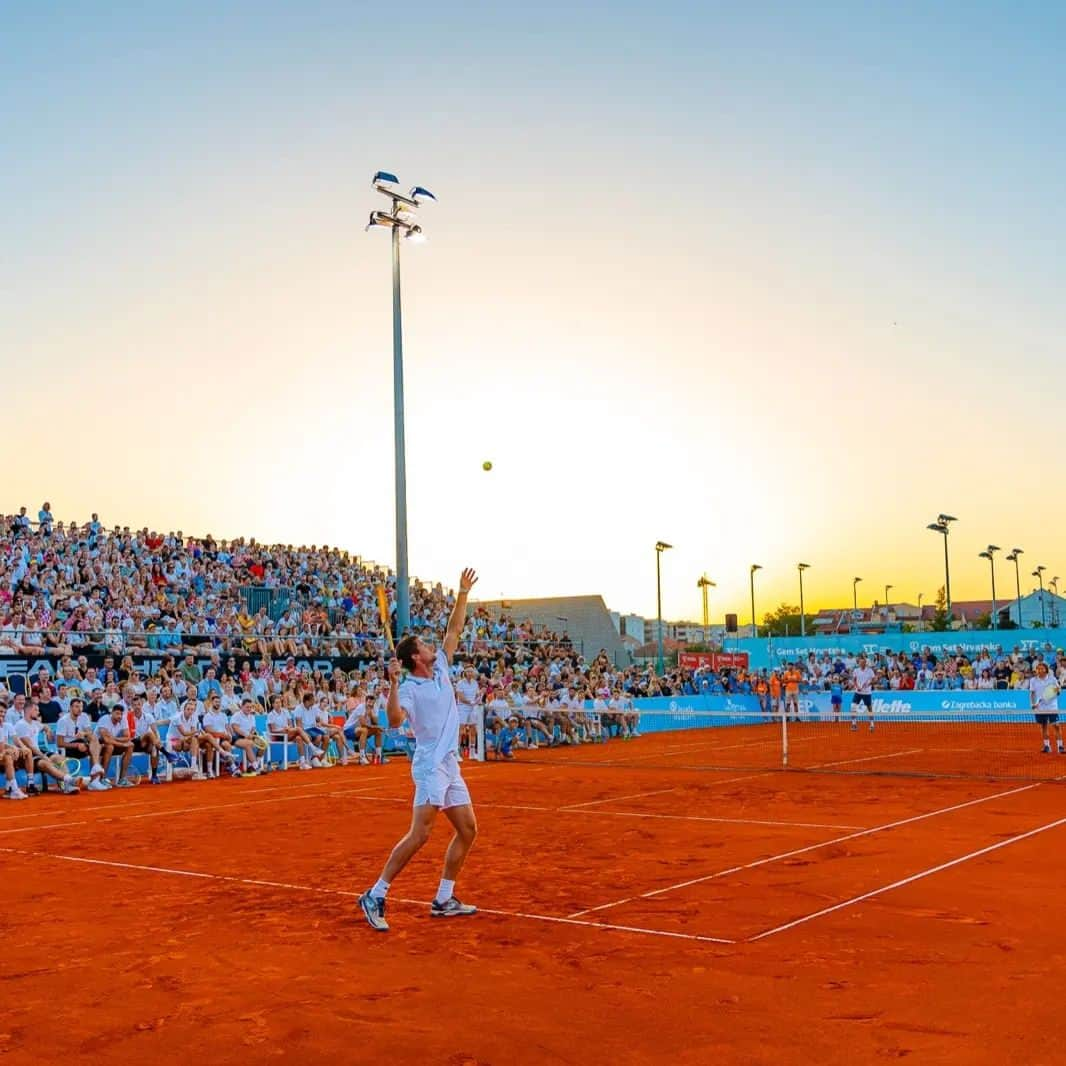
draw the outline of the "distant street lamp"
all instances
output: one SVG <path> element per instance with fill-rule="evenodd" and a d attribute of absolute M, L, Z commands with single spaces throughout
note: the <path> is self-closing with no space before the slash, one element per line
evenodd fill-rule
<path fill-rule="evenodd" d="M 1038 578 L 1040 590 L 1041 616 L 1042 626 L 1047 627 L 1046 608 L 1042 573 L 1046 570 L 1046 566 L 1041 564 L 1036 567 L 1031 576 Z"/>
<path fill-rule="evenodd" d="M 810 564 L 801 562 L 797 564 L 799 576 L 800 614 L 800 633 L 801 637 L 806 637 L 805 624 L 804 599 L 803 574 L 805 570 L 810 568 Z"/>
<path fill-rule="evenodd" d="M 992 630 L 998 629 L 998 625 L 995 578 L 994 555 L 1001 549 L 995 545 L 988 545 L 987 549 L 979 554 L 979 557 L 986 558 L 990 561 L 991 577 L 992 599 L 992 608 L 990 621 Z"/>
<path fill-rule="evenodd" d="M 1015 547 L 1009 554 L 1005 556 L 1005 559 L 1014 563 L 1016 574 L 1016 584 L 1017 606 L 1018 615 L 1017 622 L 1018 627 L 1022 628 L 1022 601 L 1020 585 L 1020 576 L 1019 561 L 1020 557 L 1023 553 L 1023 549 Z"/>
<path fill-rule="evenodd" d="M 657 600 L 657 671 L 660 676 L 664 673 L 663 635 L 661 591 L 661 556 L 664 551 L 672 549 L 672 545 L 660 540 L 656 542 L 655 548 L 656 554 Z"/>
<path fill-rule="evenodd" d="M 751 606 L 752 632 L 753 638 L 758 636 L 757 632 L 755 608 L 754 579 L 755 572 L 763 568 L 759 564 L 751 564 L 750 569 L 750 584 Z"/>
<path fill-rule="evenodd" d="M 950 574 L 948 548 L 948 542 L 949 526 L 951 522 L 957 521 L 956 517 L 945 514 L 940 514 L 935 522 L 928 524 L 926 528 L 944 535 L 945 588 L 946 607 L 949 621 L 951 617 L 952 604 L 950 585 Z"/>
<path fill-rule="evenodd" d="M 704 640 L 708 639 L 707 631 L 709 627 L 709 614 L 708 589 L 716 587 L 716 583 L 710 579 L 705 573 L 697 580 L 697 587 L 702 591 L 702 597 Z"/>

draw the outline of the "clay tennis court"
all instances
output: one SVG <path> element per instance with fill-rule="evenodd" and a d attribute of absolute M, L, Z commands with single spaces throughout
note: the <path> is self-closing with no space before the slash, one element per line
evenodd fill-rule
<path fill-rule="evenodd" d="M 981 1063 L 1061 1061 L 1059 1005 L 1054 993 L 1066 948 L 1058 902 L 1066 869 L 1066 787 L 1051 781 L 930 778 L 744 769 L 761 737 L 722 730 L 709 737 L 662 734 L 573 751 L 543 752 L 519 765 L 466 764 L 482 830 L 458 890 L 484 910 L 473 920 L 432 921 L 427 913 L 447 838 L 444 825 L 390 893 L 391 934 L 373 934 L 354 905 L 409 818 L 409 774 L 405 763 L 92 795 L 47 798 L 0 808 L 4 1014 L 0 1048 L 7 1062 L 49 1062 L 87 1055 L 93 1062 L 418 1062 L 422 1063 L 871 1062 L 887 1060 Z M 832 761 L 886 756 L 896 739 L 887 732 L 811 744 Z M 695 766 L 738 754 L 736 767 Z"/>

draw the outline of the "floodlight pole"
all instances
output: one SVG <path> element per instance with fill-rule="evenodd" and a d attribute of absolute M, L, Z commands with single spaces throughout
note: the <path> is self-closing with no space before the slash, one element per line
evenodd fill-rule
<path fill-rule="evenodd" d="M 392 256 L 393 352 L 394 392 L 395 517 L 396 551 L 396 627 L 398 636 L 405 634 L 410 625 L 410 607 L 406 482 L 403 351 L 400 252 L 401 228 L 393 226 L 391 232 Z"/>

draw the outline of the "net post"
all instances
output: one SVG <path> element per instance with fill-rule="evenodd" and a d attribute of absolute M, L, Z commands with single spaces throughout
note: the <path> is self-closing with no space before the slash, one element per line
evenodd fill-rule
<path fill-rule="evenodd" d="M 788 768 L 788 737 L 786 705 L 781 708 L 781 734 L 782 756 L 782 764 L 783 768 Z"/>
<path fill-rule="evenodd" d="M 484 762 L 486 760 L 485 743 L 485 714 L 483 706 L 479 704 L 476 708 L 476 724 L 475 722 L 476 734 L 475 755 L 476 761 Z"/>

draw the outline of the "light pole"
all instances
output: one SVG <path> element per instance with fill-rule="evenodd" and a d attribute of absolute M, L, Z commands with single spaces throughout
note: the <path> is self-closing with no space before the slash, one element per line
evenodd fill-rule
<path fill-rule="evenodd" d="M 800 633 L 801 637 L 806 637 L 805 624 L 804 601 L 803 575 L 805 570 L 810 568 L 810 564 L 799 562 L 797 566 L 799 577 L 800 615 Z"/>
<path fill-rule="evenodd" d="M 384 227 L 392 230 L 392 273 L 394 424 L 396 542 L 396 613 L 397 637 L 403 635 L 410 626 L 410 606 L 407 529 L 406 475 L 404 411 L 402 316 L 400 273 L 400 238 L 417 242 L 425 239 L 421 227 L 413 223 L 412 215 L 424 201 L 434 201 L 436 196 L 418 185 L 405 196 L 397 190 L 398 180 L 394 175 L 379 170 L 372 179 L 372 187 L 391 201 L 391 210 L 372 212 L 366 228 Z"/>
<path fill-rule="evenodd" d="M 657 671 L 660 676 L 664 673 L 663 639 L 663 628 L 661 594 L 661 556 L 664 550 L 670 550 L 673 546 L 663 541 L 657 541 L 655 546 L 656 554 L 657 600 Z"/>
<path fill-rule="evenodd" d="M 954 517 L 946 514 L 939 514 L 935 523 L 927 524 L 927 529 L 943 534 L 944 544 L 945 578 L 945 590 L 946 608 L 949 622 L 951 617 L 951 604 L 950 575 L 948 545 L 949 524 L 958 520 Z"/>
<path fill-rule="evenodd" d="M 918 617 L 918 626 L 919 632 L 924 631 L 924 621 L 922 615 L 922 602 L 924 594 L 925 593 L 919 592 L 917 597 Z"/>
<path fill-rule="evenodd" d="M 1047 622 L 1043 580 L 1042 575 L 1046 567 L 1041 564 L 1036 567 L 1031 576 L 1037 577 L 1039 582 L 1041 607 L 1041 616 L 1042 626 L 1046 628 Z"/>
<path fill-rule="evenodd" d="M 1059 578 L 1055 575 L 1049 582 L 1049 588 L 1053 589 L 1055 597 L 1051 604 L 1051 624 L 1052 628 L 1057 628 L 1059 623 L 1058 608 L 1058 594 L 1059 596 L 1058 584 Z"/>
<path fill-rule="evenodd" d="M 986 558 L 990 561 L 992 596 L 992 609 L 990 619 L 990 628 L 994 630 L 998 628 L 995 579 L 994 554 L 1001 549 L 997 546 L 989 544 L 985 551 L 979 553 L 979 557 Z"/>
<path fill-rule="evenodd" d="M 752 628 L 752 634 L 753 638 L 757 637 L 757 630 L 755 609 L 754 578 L 755 572 L 763 568 L 758 564 L 751 564 L 749 573 L 750 581 L 751 608 Z"/>
<path fill-rule="evenodd" d="M 862 577 L 857 576 L 853 578 L 853 620 L 858 613 L 857 602 L 857 585 L 863 580 Z"/>
<path fill-rule="evenodd" d="M 709 627 L 709 615 L 708 592 L 709 588 L 716 587 L 716 583 L 710 579 L 705 573 L 697 580 L 697 587 L 701 589 L 702 597 L 704 640 L 709 639 L 706 632 Z"/>
<path fill-rule="evenodd" d="M 1017 623 L 1018 628 L 1022 628 L 1022 602 L 1020 586 L 1020 577 L 1019 560 L 1022 553 L 1023 555 L 1023 549 L 1014 547 L 1005 559 L 1014 563 L 1016 574 L 1016 587 L 1018 618 Z"/>

